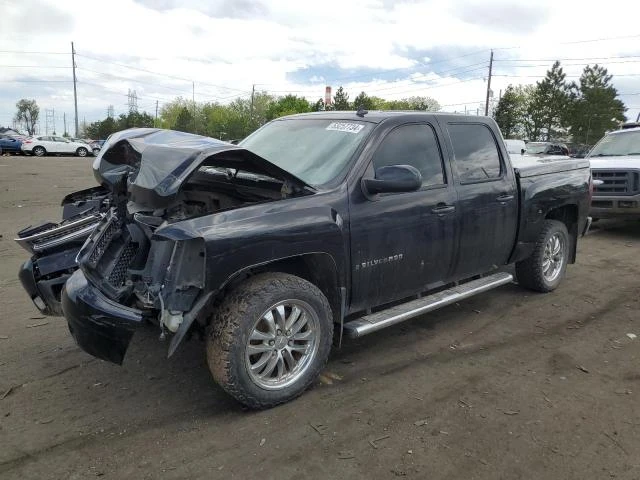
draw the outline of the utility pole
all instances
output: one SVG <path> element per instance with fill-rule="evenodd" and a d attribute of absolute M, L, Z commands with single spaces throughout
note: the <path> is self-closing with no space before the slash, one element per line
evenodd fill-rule
<path fill-rule="evenodd" d="M 489 102 L 491 91 L 492 66 L 493 60 L 493 50 L 491 50 L 489 67 L 489 71 L 487 85 L 486 101 L 485 108 L 485 116 L 488 116 L 489 108 Z"/>
<path fill-rule="evenodd" d="M 66 123 L 66 112 L 64 112 L 63 115 L 63 119 L 64 127 L 63 136 L 67 136 L 68 135 Z"/>
<path fill-rule="evenodd" d="M 158 100 L 156 100 L 155 112 L 154 127 L 158 128 L 157 127 L 157 123 L 158 109 Z"/>
<path fill-rule="evenodd" d="M 76 70 L 75 53 L 74 44 L 75 43 L 71 42 L 72 52 L 72 60 L 73 74 L 74 96 L 75 122 L 75 137 L 78 137 L 78 130 L 79 132 L 78 123 L 78 117 L 77 94 L 77 88 L 76 84 L 77 84 Z"/>

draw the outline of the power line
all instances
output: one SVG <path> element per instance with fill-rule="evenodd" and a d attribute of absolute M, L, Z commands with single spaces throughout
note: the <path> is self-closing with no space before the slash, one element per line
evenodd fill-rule
<path fill-rule="evenodd" d="M 5 50 L 0 50 L 0 53 L 13 54 L 27 54 L 60 55 L 66 55 L 69 53 L 67 52 L 56 52 L 34 51 L 27 51 Z"/>
<path fill-rule="evenodd" d="M 126 68 L 143 72 L 158 76 L 161 76 L 191 83 L 193 82 L 193 80 L 175 76 L 152 71 L 115 62 L 101 59 L 82 54 L 75 53 L 76 55 L 96 61 L 104 63 L 108 63 L 124 68 Z M 247 90 L 243 90 L 235 88 L 201 82 L 198 83 L 200 84 L 217 88 L 235 91 L 243 92 L 248 92 Z"/>
<path fill-rule="evenodd" d="M 65 66 L 57 66 L 35 65 L 0 65 L 0 67 L 9 68 L 45 68 L 50 69 L 48 68 L 57 69 L 68 69 L 73 67 Z"/>

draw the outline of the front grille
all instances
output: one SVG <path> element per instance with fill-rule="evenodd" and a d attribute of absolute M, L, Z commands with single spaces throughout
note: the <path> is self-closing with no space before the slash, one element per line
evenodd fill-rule
<path fill-rule="evenodd" d="M 617 170 L 592 170 L 592 175 L 594 180 L 601 180 L 603 183 L 594 187 L 594 195 L 606 196 L 629 195 L 633 195 L 640 192 L 640 172 L 635 171 Z"/>
<path fill-rule="evenodd" d="M 108 282 L 113 286 L 120 289 L 125 283 L 127 270 L 135 257 L 138 248 L 137 244 L 133 242 L 129 242 L 121 252 L 108 278 Z"/>
<path fill-rule="evenodd" d="M 110 221 L 96 243 L 90 255 L 88 262 L 92 264 L 96 264 L 98 260 L 102 257 L 111 241 L 118 232 L 120 228 L 120 224 L 114 221 Z"/>

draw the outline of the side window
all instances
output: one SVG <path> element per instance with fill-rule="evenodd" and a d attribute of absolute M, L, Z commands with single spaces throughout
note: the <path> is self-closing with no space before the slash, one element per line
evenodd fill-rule
<path fill-rule="evenodd" d="M 454 152 L 455 160 L 454 164 L 461 183 L 470 183 L 499 178 L 501 174 L 501 164 L 499 151 L 492 133 L 487 126 L 480 124 L 449 124 L 448 128 Z"/>
<path fill-rule="evenodd" d="M 385 137 L 373 156 L 373 165 L 375 169 L 386 166 L 395 165 L 410 165 L 419 170 L 422 176 L 422 186 L 440 185 L 445 183 L 442 164 L 442 159 L 436 136 L 432 127 L 424 124 L 413 124 L 401 126 L 393 130 Z"/>

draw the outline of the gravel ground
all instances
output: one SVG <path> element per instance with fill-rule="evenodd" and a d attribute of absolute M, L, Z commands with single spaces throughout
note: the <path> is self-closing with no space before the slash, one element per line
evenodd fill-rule
<path fill-rule="evenodd" d="M 316 386 L 296 401 L 268 411 L 245 411 L 212 382 L 205 361 L 204 344 L 196 338 L 183 346 L 173 358 L 166 360 L 167 343 L 158 342 L 158 332 L 151 328 L 137 333 L 122 367 L 96 360 L 76 347 L 62 318 L 42 318 L 22 290 L 15 272 L 28 255 L 12 241 L 16 231 L 27 224 L 60 218 L 59 202 L 66 193 L 93 185 L 89 159 L 65 158 L 0 157 L 0 428 L 0 476 L 4 478 L 226 478 L 352 478 L 481 479 L 640 478 L 640 337 L 640 315 L 640 223 L 600 223 L 579 245 L 578 264 L 569 266 L 567 278 L 556 292 L 541 296 L 510 285 L 348 344 L 333 352 L 326 370 Z"/>

